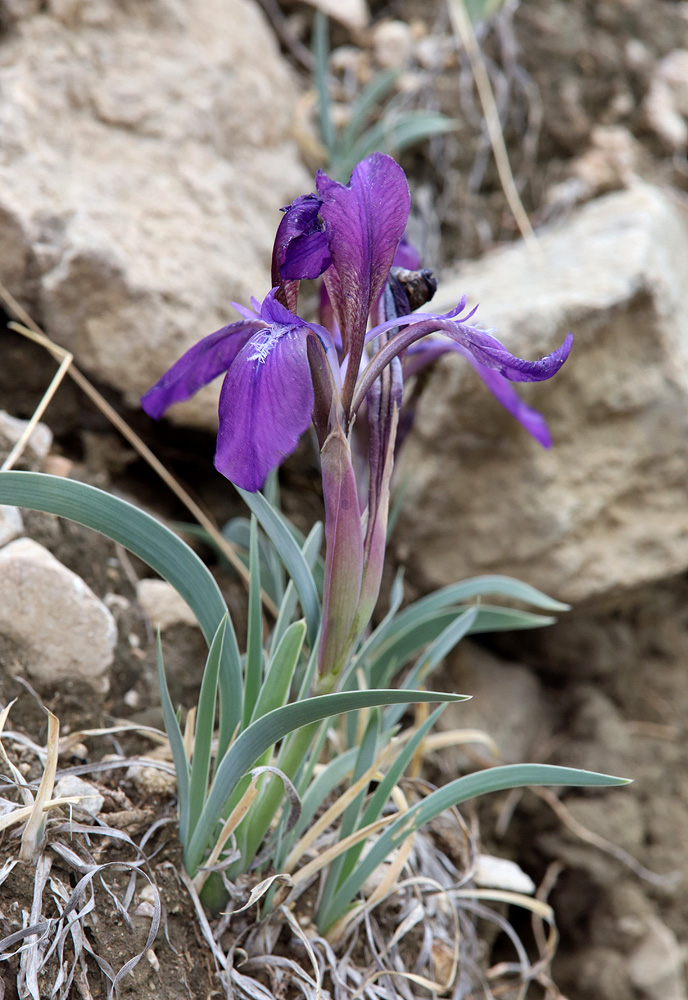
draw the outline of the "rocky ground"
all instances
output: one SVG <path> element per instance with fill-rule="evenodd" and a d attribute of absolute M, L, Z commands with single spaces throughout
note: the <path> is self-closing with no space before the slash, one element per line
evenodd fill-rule
<path fill-rule="evenodd" d="M 538 883 L 559 872 L 550 894 L 562 938 L 553 978 L 569 1000 L 681 1000 L 688 995 L 685 974 L 688 795 L 686 768 L 688 503 L 686 292 L 688 288 L 688 16 L 685 3 L 632 0 L 522 0 L 479 29 L 517 185 L 533 226 L 543 227 L 535 251 L 521 241 L 496 173 L 466 55 L 455 42 L 442 0 L 371 2 L 372 24 L 358 26 L 355 3 L 332 31 L 335 96 L 343 109 L 375 70 L 399 68 L 398 106 L 435 108 L 457 120 L 456 130 L 404 155 L 414 199 L 413 237 L 441 276 L 438 305 L 451 307 L 462 292 L 513 351 L 529 358 L 551 350 L 572 329 L 575 349 L 561 375 L 526 396 L 547 415 L 555 445 L 540 452 L 455 358 L 443 361 L 429 379 L 399 472 L 407 493 L 391 551 L 406 567 L 409 596 L 474 573 L 509 572 L 574 605 L 567 618 L 548 630 L 468 644 L 445 670 L 445 682 L 476 696 L 450 724 L 485 727 L 496 739 L 506 760 L 541 760 L 633 776 L 631 789 L 554 798 L 528 792 L 481 807 L 482 834 L 497 853 L 515 859 Z M 211 470 L 215 400 L 212 390 L 180 410 L 173 423 L 156 429 L 134 409 L 138 394 L 199 335 L 228 321 L 228 302 L 264 294 L 277 207 L 308 188 L 317 152 L 304 54 L 312 13 L 308 3 L 284 3 L 270 21 L 252 1 L 113 3 L 103 0 L 4 0 L 0 5 L 0 282 L 97 383 L 221 524 L 240 506 Z M 48 516 L 4 511 L 0 523 L 0 702 L 22 694 L 10 717 L 14 728 L 42 745 L 46 723 L 23 678 L 61 718 L 64 733 L 121 719 L 159 725 L 152 634 L 161 623 L 174 699 L 189 702 L 204 646 L 199 633 L 143 568 L 110 543 Z M 179 521 L 189 518 L 77 388 L 64 382 L 24 456 L 29 467 L 85 478 Z M 3 329 L 0 333 L 0 454 L 6 456 L 55 371 L 44 350 Z M 179 892 L 170 936 L 188 965 L 168 963 L 164 983 L 149 957 L 130 989 L 184 996 L 212 972 L 195 936 L 193 910 Z M 164 819 L 173 809 L 164 770 L 154 794 L 136 773 L 111 773 L 102 813 L 139 843 L 151 818 L 130 812 L 154 804 Z M 304 528 L 319 512 L 314 456 L 306 445 L 283 471 L 284 507 Z M 30 911 L 33 882 L 20 891 L 16 880 L 0 887 L 0 918 L 19 921 L 17 901 Z M 106 745 L 88 742 L 63 767 L 123 750 L 114 736 Z M 174 869 L 173 836 L 161 828 L 158 877 Z M 216 568 L 238 620 L 244 612 L 241 586 Z M 75 872 L 63 855 L 54 860 L 53 878 L 67 885 Z M 445 755 L 436 763 L 448 776 L 467 759 Z M 124 747 L 126 753 L 151 753 L 143 738 Z M 117 967 L 117 941 L 102 946 Z"/>

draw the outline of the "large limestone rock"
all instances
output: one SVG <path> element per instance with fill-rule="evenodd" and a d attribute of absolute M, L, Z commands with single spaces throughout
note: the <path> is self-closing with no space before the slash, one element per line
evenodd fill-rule
<path fill-rule="evenodd" d="M 268 291 L 270 250 L 281 206 L 313 184 L 299 162 L 290 131 L 297 91 L 255 0 L 126 0 L 49 0 L 44 4 L 15 4 L 10 12 L 18 19 L 0 42 L 0 280 L 21 300 L 39 311 L 49 334 L 76 354 L 80 365 L 127 393 L 132 403 L 191 343 L 237 316 L 229 303 Z M 210 390 L 179 417 L 187 422 L 215 426 L 214 394 Z"/>
<path fill-rule="evenodd" d="M 51 694 L 72 682 L 78 682 L 97 694 L 105 694 L 109 688 L 109 668 L 113 660 L 117 631 L 113 616 L 82 579 L 62 564 L 45 548 L 31 539 L 24 538 L 10 543 L 0 550 L 0 666 L 10 673 L 24 675 L 44 693 Z"/>
<path fill-rule="evenodd" d="M 639 184 L 633 189 L 601 198 L 541 235 L 538 257 L 519 244 L 462 267 L 458 278 L 440 283 L 439 308 L 452 306 L 465 290 L 484 325 L 496 327 L 498 335 L 514 353 L 533 359 L 553 349 L 571 329 L 575 343 L 570 359 L 552 382 L 519 387 L 524 397 L 545 413 L 553 433 L 554 448 L 543 451 L 496 403 L 473 372 L 455 356 L 442 359 L 418 408 L 415 430 L 405 450 L 400 475 L 410 479 L 398 539 L 403 540 L 402 552 L 427 586 L 441 585 L 473 574 L 497 571 L 519 576 L 562 599 L 578 602 L 604 595 L 615 601 L 626 589 L 683 571 L 688 563 L 688 228 L 678 202 L 656 189 Z"/>
<path fill-rule="evenodd" d="M 553 715 L 536 674 L 526 666 L 515 663 L 506 663 L 475 644 L 463 641 L 444 667 L 440 688 L 470 695 L 472 700 L 448 705 L 439 720 L 437 731 L 476 730 L 486 734 L 496 745 L 501 762 L 511 764 L 536 759 L 539 751 L 549 738 L 553 727 Z M 450 781 L 465 765 L 465 746 L 458 744 L 453 747 L 443 748 L 439 760 L 439 766 Z M 486 758 L 490 758 L 484 747 L 477 744 L 472 748 Z"/>

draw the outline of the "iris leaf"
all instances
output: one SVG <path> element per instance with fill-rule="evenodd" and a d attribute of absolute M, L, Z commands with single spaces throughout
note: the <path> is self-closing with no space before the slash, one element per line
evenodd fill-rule
<path fill-rule="evenodd" d="M 521 764 L 500 766 L 461 777 L 432 793 L 391 822 L 389 827 L 380 835 L 362 860 L 338 889 L 328 913 L 322 915 L 319 925 L 321 931 L 325 932 L 342 917 L 368 877 L 405 838 L 448 808 L 472 798 L 491 792 L 533 785 L 581 787 L 607 787 L 627 784 L 629 780 L 604 774 L 543 764 Z"/>
<path fill-rule="evenodd" d="M 384 705 L 465 700 L 465 696 L 442 692 L 383 690 L 335 693 L 313 697 L 301 702 L 293 703 L 274 710 L 256 720 L 238 736 L 218 766 L 213 783 L 200 819 L 191 836 L 185 856 L 187 871 L 194 877 L 229 797 L 239 781 L 266 749 L 293 731 L 349 711 Z"/>
<path fill-rule="evenodd" d="M 189 828 L 192 829 L 201 813 L 207 790 L 210 770 L 212 740 L 214 728 L 220 666 L 228 616 L 225 617 L 219 627 L 211 645 L 204 669 L 196 716 L 194 743 L 190 777 L 189 806 Z"/>
<path fill-rule="evenodd" d="M 252 516 L 251 521 L 249 551 L 249 607 L 248 612 L 246 664 L 244 685 L 243 724 L 244 728 L 249 724 L 260 692 L 263 666 L 261 582 L 260 563 L 258 553 L 258 536 L 256 519 Z"/>
<path fill-rule="evenodd" d="M 236 486 L 237 490 L 260 523 L 265 532 L 274 545 L 286 569 L 296 588 L 307 625 L 309 645 L 315 642 L 320 622 L 320 608 L 318 595 L 312 572 L 284 518 L 276 509 L 271 506 L 262 494 L 249 492 Z"/>
<path fill-rule="evenodd" d="M 177 791 L 179 806 L 179 834 L 182 845 L 186 845 L 189 831 L 190 807 L 190 770 L 180 726 L 170 698 L 164 667 L 161 641 L 159 631 L 156 642 L 157 660 L 157 668 L 164 722 L 171 750 L 176 773 Z"/>

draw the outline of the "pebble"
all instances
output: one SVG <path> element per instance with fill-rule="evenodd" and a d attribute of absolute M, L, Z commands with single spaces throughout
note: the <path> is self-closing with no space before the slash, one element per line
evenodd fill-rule
<path fill-rule="evenodd" d="M 474 877 L 476 885 L 487 888 L 496 888 L 526 894 L 534 894 L 536 886 L 532 879 L 514 862 L 507 859 L 496 857 L 489 855 L 481 854 L 477 856 Z"/>
<path fill-rule="evenodd" d="M 5 505 L 0 505 L 0 547 L 5 545 L 22 534 L 24 529 L 21 514 L 17 507 Z"/>
<path fill-rule="evenodd" d="M 139 581 L 137 588 L 137 597 L 154 628 L 158 628 L 162 631 L 174 625 L 184 625 L 198 627 L 198 622 L 191 608 L 168 582 L 160 579 L 147 578 Z"/>
<path fill-rule="evenodd" d="M 82 579 L 62 564 L 45 548 L 31 539 L 23 538 L 10 543 L 0 550 L 0 635 L 9 645 L 11 652 L 5 663 L 13 674 L 26 674 L 34 685 L 52 695 L 62 686 L 76 680 L 85 684 L 96 694 L 106 694 L 110 686 L 109 669 L 113 661 L 117 632 L 113 616 Z"/>
<path fill-rule="evenodd" d="M 413 37 L 409 24 L 396 20 L 381 21 L 375 28 L 373 34 L 373 48 L 375 59 L 379 66 L 385 69 L 401 69 L 407 64 L 410 57 L 413 45 Z"/>
<path fill-rule="evenodd" d="M 5 411 L 0 410 L 0 453 L 9 454 L 12 448 L 19 440 L 29 422 L 12 416 Z M 41 462 L 46 458 L 52 445 L 53 437 L 52 431 L 44 424 L 38 423 L 30 436 L 25 449 L 25 457 L 31 460 Z"/>
<path fill-rule="evenodd" d="M 677 152 L 685 152 L 688 142 L 688 50 L 675 50 L 667 55 L 658 65 L 653 75 L 643 107 L 646 119 L 648 125 L 670 150 Z"/>
<path fill-rule="evenodd" d="M 685 959 L 685 949 L 680 946 L 673 931 L 669 928 L 657 917 L 652 917 L 647 932 L 629 957 L 628 970 L 631 981 L 649 1000 L 687 1000 L 686 985 L 683 970 Z"/>
<path fill-rule="evenodd" d="M 104 798 L 97 787 L 74 775 L 67 775 L 57 782 L 54 789 L 54 797 L 61 798 L 81 796 L 80 801 L 73 807 L 96 817 L 102 810 L 104 803 Z"/>

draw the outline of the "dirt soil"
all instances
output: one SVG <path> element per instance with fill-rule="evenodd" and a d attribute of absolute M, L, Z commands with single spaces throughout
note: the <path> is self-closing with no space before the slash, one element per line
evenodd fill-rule
<path fill-rule="evenodd" d="M 688 580 L 681 578 L 661 583 L 612 613 L 580 611 L 542 636 L 519 634 L 496 645 L 498 651 L 536 667 L 558 712 L 559 730 L 547 761 L 632 776 L 636 784 L 625 793 L 566 794 L 566 815 L 556 812 L 556 803 L 524 792 L 503 836 L 492 829 L 504 800 L 483 811 L 484 836 L 541 881 L 552 862 L 563 867 L 551 895 L 562 937 L 553 976 L 569 1000 L 664 1000 L 670 996 L 660 982 L 640 988 L 629 976 L 629 961 L 660 922 L 680 941 L 688 940 L 688 760 L 686 722 L 688 715 Z M 643 102 L 658 62 L 673 49 L 688 48 L 688 19 L 683 3 L 606 0 L 523 0 L 479 33 L 503 115 L 504 132 L 521 197 L 534 225 L 560 216 L 582 201 L 622 185 L 628 168 L 651 180 L 688 190 L 688 166 L 649 128 Z M 428 262 L 441 269 L 519 235 L 496 174 L 465 58 L 446 46 L 449 19 L 441 0 L 393 0 L 371 4 L 376 23 L 390 17 L 419 22 L 444 58 L 417 94 L 459 121 L 457 131 L 403 157 L 420 208 L 414 225 Z M 62 734 L 122 719 L 160 726 L 152 631 L 133 589 L 144 568 L 101 537 L 43 514 L 26 515 L 26 529 L 102 596 L 115 594 L 119 636 L 111 692 L 105 701 L 86 700 L 78 690 L 57 691 L 47 704 L 62 720 Z M 121 987 L 121 996 L 191 998 L 217 995 L 212 959 L 201 940 L 192 903 L 175 873 L 181 867 L 172 825 L 164 825 L 146 845 L 146 870 L 160 887 L 168 926 Z M 67 382 L 45 416 L 57 439 L 52 453 L 68 457 L 76 476 L 131 498 L 173 521 L 187 517 L 102 418 Z M 213 440 L 207 435 L 160 428 L 150 444 L 221 523 L 241 510 L 232 490 L 212 472 Z M 1 329 L 0 406 L 19 418 L 30 416 L 55 368 L 40 350 Z M 145 906 L 131 928 L 111 896 L 95 878 L 96 908 L 85 926 L 90 949 L 116 969 L 144 947 L 151 919 Z M 115 770 L 102 778 L 110 789 L 103 820 L 123 827 L 137 843 L 154 816 L 172 816 L 171 796 L 148 800 L 132 781 Z M 198 632 L 184 627 L 163 636 L 173 699 L 192 704 L 205 650 Z M 320 502 L 313 452 L 307 442 L 282 472 L 284 508 L 303 529 L 318 516 Z M 0 938 L 28 925 L 34 898 L 34 875 L 27 866 L 17 866 L 0 886 Z M 0 703 L 22 695 L 12 714 L 12 727 L 42 745 L 46 717 L 30 694 L 3 672 L 0 676 Z M 60 887 L 71 892 L 84 872 L 69 855 L 49 849 L 50 876 L 41 918 L 59 917 Z M 142 857 L 133 845 L 91 835 L 79 842 L 95 861 L 133 862 Z M 92 954 L 74 980 L 80 996 L 105 996 L 104 979 Z M 87 765 L 123 748 L 113 739 L 89 742 L 62 766 Z M 219 565 L 215 568 L 241 633 L 245 599 L 238 583 Z M 340 30 L 334 41 L 359 46 L 363 64 L 373 65 L 374 29 L 353 39 Z M 6 997 L 15 998 L 19 955 L 1 967 Z M 667 947 L 654 953 L 665 962 L 666 984 L 684 961 Z M 108 884 L 120 900 L 127 893 L 129 871 L 108 874 Z M 306 7 L 284 4 L 296 27 L 308 23 Z M 139 414 L 127 414 L 135 429 L 150 436 L 150 424 Z M 4 833 L 3 852 L 13 852 L 12 831 Z M 611 127 L 625 154 L 602 133 Z M 144 752 L 144 744 L 124 743 L 126 752 Z M 18 755 L 30 775 L 36 759 Z M 146 879 L 139 877 L 132 913 Z M 527 996 L 545 995 L 536 985 Z M 66 829 L 59 842 L 70 844 Z"/>

